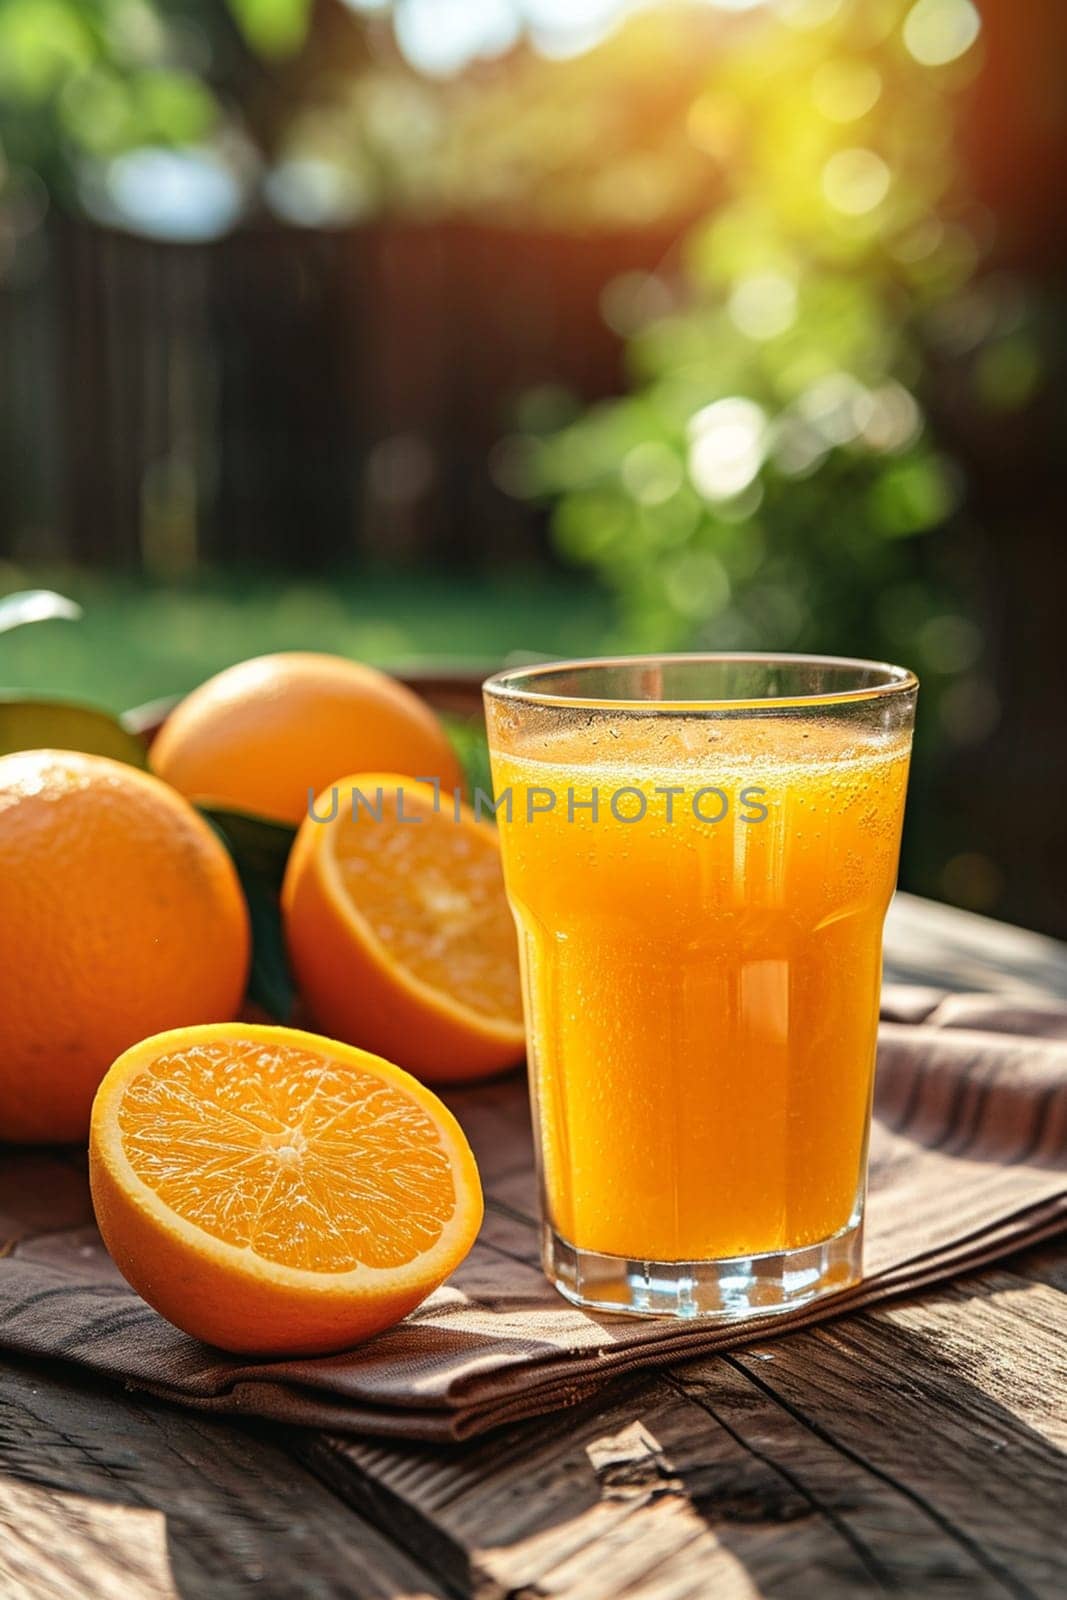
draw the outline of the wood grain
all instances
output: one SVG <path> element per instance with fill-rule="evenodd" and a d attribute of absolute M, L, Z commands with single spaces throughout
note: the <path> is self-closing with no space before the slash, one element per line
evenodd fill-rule
<path fill-rule="evenodd" d="M 156 1402 L 139 1400 L 71 1370 L 7 1364 L 0 1369 L 0 1593 L 5 1600 L 164 1600 L 237 1600 L 254 1595 L 269 1600 L 410 1600 L 442 1597 L 441 1586 L 391 1541 L 361 1519 L 290 1458 L 268 1430 L 218 1422 Z"/>
<path fill-rule="evenodd" d="M 292 1441 L 301 1459 L 462 1594 L 483 1597 L 562 1595 L 581 1600 L 656 1600 L 693 1595 L 832 1597 L 879 1591 L 924 1595 L 1058 1597 L 1067 1591 L 1067 1569 L 1060 1532 L 1067 1491 L 1064 1420 L 1053 1411 L 1067 1378 L 1067 1254 L 1047 1250 L 1008 1269 L 986 1273 L 904 1305 L 853 1317 L 734 1355 L 708 1358 L 667 1374 L 624 1382 L 581 1411 L 504 1431 L 465 1449 L 394 1447 L 308 1435 Z"/>
<path fill-rule="evenodd" d="M 166 1521 L 162 1514 L 60 1493 L 50 1489 L 0 1482 L 0 1585 L 6 1600 L 59 1600 L 88 1591 L 117 1600 L 136 1595 L 146 1600 L 175 1600 L 177 1593 L 172 1580 L 166 1546 Z"/>

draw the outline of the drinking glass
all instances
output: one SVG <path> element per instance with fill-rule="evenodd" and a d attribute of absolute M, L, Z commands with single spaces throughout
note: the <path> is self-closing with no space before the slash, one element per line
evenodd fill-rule
<path fill-rule="evenodd" d="M 859 1277 L 885 914 L 894 889 L 918 683 L 907 669 L 860 660 L 751 654 L 651 656 L 566 662 L 501 671 L 483 688 L 507 893 L 519 932 L 546 1275 L 565 1296 L 586 1307 L 622 1312 L 733 1319 L 785 1310 L 844 1288 Z"/>

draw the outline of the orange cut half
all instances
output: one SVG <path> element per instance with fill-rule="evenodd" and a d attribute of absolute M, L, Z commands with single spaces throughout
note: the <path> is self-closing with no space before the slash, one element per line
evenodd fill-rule
<path fill-rule="evenodd" d="M 315 1354 L 347 1348 L 396 1323 L 447 1277 L 469 1251 L 482 1220 L 482 1195 L 475 1161 L 458 1122 L 433 1093 L 402 1070 L 369 1053 L 313 1034 L 276 1026 L 233 1023 L 188 1027 L 156 1035 L 127 1050 L 106 1074 L 94 1102 L 90 1139 L 90 1177 L 99 1230 L 118 1268 L 143 1298 L 184 1332 L 230 1351 L 260 1355 Z"/>
<path fill-rule="evenodd" d="M 506 900 L 496 828 L 448 793 L 399 775 L 371 773 L 342 778 L 320 797 L 299 830 L 288 864 L 282 894 L 288 949 L 299 985 L 316 1021 L 332 1034 L 386 1055 L 426 1081 L 463 1081 L 503 1070 L 523 1058 L 524 1039 L 516 928 Z"/>

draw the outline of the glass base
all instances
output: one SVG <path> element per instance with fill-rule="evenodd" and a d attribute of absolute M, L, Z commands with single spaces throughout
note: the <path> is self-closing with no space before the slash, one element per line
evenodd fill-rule
<path fill-rule="evenodd" d="M 863 1225 L 859 1217 L 831 1238 L 806 1246 L 752 1256 L 677 1262 L 640 1261 L 575 1248 L 546 1224 L 543 1230 L 542 1259 L 548 1280 L 571 1302 L 585 1309 L 626 1314 L 734 1322 L 788 1311 L 841 1291 L 860 1279 Z"/>

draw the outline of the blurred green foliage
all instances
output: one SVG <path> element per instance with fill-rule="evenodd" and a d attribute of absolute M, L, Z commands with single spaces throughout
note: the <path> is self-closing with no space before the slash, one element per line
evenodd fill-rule
<path fill-rule="evenodd" d="M 392 29 L 390 5 L 365 16 L 343 6 L 315 9 L 308 0 L 0 0 L 0 172 L 32 171 L 66 204 L 76 209 L 84 202 L 84 180 L 124 151 L 155 146 L 210 146 L 254 179 L 259 200 L 291 221 L 335 225 L 382 213 L 475 214 L 568 227 L 692 216 L 707 195 L 714 164 L 687 132 L 684 116 L 723 20 L 684 3 L 636 18 L 594 51 L 547 61 L 525 42 L 466 73 L 427 77 L 407 61 Z"/>
<path fill-rule="evenodd" d="M 527 46 L 451 78 L 420 76 L 385 37 L 361 71 L 346 76 L 325 74 L 307 89 L 280 133 L 276 153 L 283 171 L 313 184 L 324 221 L 385 213 L 475 216 L 519 227 L 542 226 L 578 231 L 692 220 L 720 187 L 715 161 L 690 135 L 685 116 L 706 79 L 707 63 L 723 31 L 724 19 L 701 7 L 669 5 L 635 16 L 593 50 L 564 59 L 546 59 Z"/>
<path fill-rule="evenodd" d="M 312 0 L 86 0 L 0 0 L 0 171 L 25 168 L 38 174 L 58 197 L 73 200 L 79 161 L 103 158 L 138 146 L 199 144 L 217 133 L 233 109 L 218 91 L 229 61 L 245 47 L 263 57 L 281 57 L 295 52 L 304 41 Z"/>
<path fill-rule="evenodd" d="M 262 205 L 290 222 L 328 228 L 383 214 L 475 215 L 521 227 L 686 226 L 686 238 L 654 274 L 623 276 L 604 289 L 603 315 L 627 345 L 628 393 L 583 414 L 551 387 L 526 395 L 492 465 L 500 484 L 551 506 L 557 547 L 618 602 L 611 635 L 597 606 L 560 586 L 541 610 L 478 608 L 478 650 L 708 647 L 813 650 L 891 657 L 917 669 L 923 681 L 919 741 L 942 748 L 985 738 L 999 714 L 981 614 L 964 476 L 938 436 L 946 370 L 971 407 L 997 417 L 1026 405 L 1043 379 L 1043 353 L 1016 288 L 983 272 L 992 223 L 962 192 L 953 139 L 956 100 L 982 62 L 980 19 L 972 0 L 775 0 L 743 10 L 722 2 L 648 7 L 587 53 L 548 61 L 523 41 L 453 77 L 420 76 L 396 45 L 386 1 L 373 12 L 284 0 L 0 0 L 0 179 L 16 189 L 27 169 L 67 204 L 88 203 L 84 173 L 139 145 L 207 145 L 239 175 L 243 206 Z M 299 639 L 373 658 L 469 647 L 463 608 L 386 597 L 369 613 L 349 590 L 204 590 L 95 595 L 95 622 L 78 637 L 6 644 L 8 669 L 51 688 L 107 676 L 97 693 L 112 704 L 180 688 L 234 657 Z M 928 780 L 933 766 L 919 754 L 918 791 Z"/>
<path fill-rule="evenodd" d="M 622 603 L 618 642 L 625 647 L 818 650 L 893 658 L 916 668 L 923 679 L 925 737 L 982 735 L 988 729 L 982 634 L 972 612 L 965 537 L 948 546 L 931 536 L 953 518 L 962 500 L 961 473 L 939 446 L 926 412 L 932 354 L 968 348 L 977 390 L 999 407 L 1025 400 L 1038 377 L 1039 351 L 1023 325 L 1001 338 L 995 300 L 979 283 L 984 222 L 959 191 L 953 148 L 953 99 L 977 66 L 976 16 L 966 0 L 797 0 L 756 15 L 734 35 L 687 113 L 689 136 L 713 158 L 725 196 L 658 273 L 619 279 L 605 292 L 604 313 L 628 343 L 629 394 L 571 418 L 564 398 L 548 390 L 528 397 L 510 445 L 511 477 L 524 492 L 553 502 L 555 536 L 566 557 L 595 571 Z"/>
<path fill-rule="evenodd" d="M 306 36 L 311 12 L 312 0 L 229 0 L 229 7 L 244 36 L 253 48 L 267 57 L 287 56 L 300 48 Z"/>
<path fill-rule="evenodd" d="M 72 151 L 102 154 L 136 143 L 190 143 L 206 134 L 215 114 L 213 96 L 196 75 L 184 67 L 156 7 L 137 0 L 0 0 L 0 137 L 6 167 L 29 166 L 57 189 L 65 188 Z"/>

